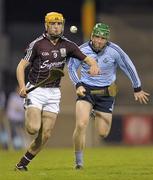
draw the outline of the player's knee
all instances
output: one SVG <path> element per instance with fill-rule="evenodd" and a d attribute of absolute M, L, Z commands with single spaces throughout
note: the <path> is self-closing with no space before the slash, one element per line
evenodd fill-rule
<path fill-rule="evenodd" d="M 99 134 L 99 135 L 102 139 L 107 137 L 108 134 Z"/>
<path fill-rule="evenodd" d="M 109 132 L 110 131 L 100 131 L 99 134 L 102 138 L 106 138 L 108 136 Z"/>
<path fill-rule="evenodd" d="M 39 133 L 38 132 L 40 128 L 41 127 L 34 125 L 30 124 L 29 123 L 26 127 L 27 132 L 32 135 L 37 134 L 35 133 Z"/>
<path fill-rule="evenodd" d="M 28 133 L 31 135 L 36 135 L 34 134 L 38 133 L 38 130 L 33 128 L 26 128 Z"/>
<path fill-rule="evenodd" d="M 87 123 L 85 122 L 80 122 L 82 123 L 78 123 L 76 128 L 78 131 L 82 131 L 86 129 L 87 127 Z"/>

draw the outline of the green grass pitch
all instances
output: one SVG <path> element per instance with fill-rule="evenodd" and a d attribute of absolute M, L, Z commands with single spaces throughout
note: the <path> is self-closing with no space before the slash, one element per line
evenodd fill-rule
<path fill-rule="evenodd" d="M 18 172 L 13 170 L 15 164 L 20 158 L 24 152 L 22 151 L 8 151 L 8 152 L 0 150 L 0 180 L 153 180 L 153 146 L 141 147 L 133 147 L 112 146 L 106 147 L 107 146 L 99 148 L 86 148 L 84 154 L 84 170 L 75 170 L 73 162 L 74 160 L 73 149 L 44 149 L 28 166 L 29 170 L 28 172 Z"/>

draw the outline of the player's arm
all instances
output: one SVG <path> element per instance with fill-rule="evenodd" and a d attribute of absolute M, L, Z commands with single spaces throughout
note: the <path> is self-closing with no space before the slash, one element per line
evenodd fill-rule
<path fill-rule="evenodd" d="M 21 97 L 26 97 L 26 93 L 25 78 L 25 70 L 28 65 L 29 65 L 29 61 L 22 59 L 21 60 L 18 65 L 16 71 L 16 76 L 18 81 L 19 87 L 19 93 Z"/>
<path fill-rule="evenodd" d="M 86 91 L 84 87 L 83 87 L 81 82 L 78 76 L 78 73 L 77 72 L 81 64 L 81 61 L 78 60 L 74 58 L 70 58 L 69 62 L 68 63 L 68 70 L 69 76 L 73 84 L 75 85 L 76 89 L 76 94 L 80 96 L 84 96 L 85 95 L 85 91 Z"/>
<path fill-rule="evenodd" d="M 85 63 L 87 63 L 90 67 L 89 73 L 92 75 L 98 75 L 100 72 L 100 68 L 99 68 L 96 60 L 89 56 L 88 56 L 84 59 Z"/>
<path fill-rule="evenodd" d="M 16 70 L 16 74 L 19 86 L 19 93 L 21 97 L 26 97 L 27 93 L 26 92 L 27 88 L 26 90 L 25 79 L 25 70 L 28 65 L 33 62 L 34 59 L 37 54 L 37 46 L 36 41 L 34 41 L 30 43 L 26 49 L 24 58 L 22 58 L 18 65 Z"/>
<path fill-rule="evenodd" d="M 123 50 L 119 49 L 119 53 L 123 54 L 117 59 L 117 61 L 120 67 L 129 78 L 131 81 L 133 86 L 134 92 L 134 96 L 135 100 L 140 102 L 142 104 L 147 104 L 147 103 L 149 99 L 148 100 L 149 93 L 146 92 L 142 90 L 140 78 L 139 77 L 136 69 L 133 63 L 129 57 Z"/>
<path fill-rule="evenodd" d="M 79 59 L 74 58 L 70 58 L 67 65 L 68 67 L 68 73 L 71 80 L 74 85 L 76 86 L 76 83 L 77 85 L 80 81 L 79 77 L 78 76 L 78 70 L 81 64 L 81 61 L 77 60 Z"/>
<path fill-rule="evenodd" d="M 97 64 L 96 60 L 89 56 L 86 56 L 79 48 L 75 43 L 71 43 L 71 49 L 72 49 L 71 53 L 71 57 L 77 58 L 79 60 L 83 61 L 90 66 L 90 68 L 89 73 L 94 76 L 99 74 L 100 72 L 100 68 L 98 66 L 98 62 Z"/>

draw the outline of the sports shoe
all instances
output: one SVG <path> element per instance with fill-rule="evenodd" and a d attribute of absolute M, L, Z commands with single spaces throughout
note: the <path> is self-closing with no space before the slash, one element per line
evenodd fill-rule
<path fill-rule="evenodd" d="M 17 163 L 14 170 L 17 171 L 28 171 L 28 168 L 25 166 L 18 166 Z"/>
<path fill-rule="evenodd" d="M 84 168 L 83 167 L 82 165 L 76 165 L 75 168 L 76 170 L 80 170 Z"/>

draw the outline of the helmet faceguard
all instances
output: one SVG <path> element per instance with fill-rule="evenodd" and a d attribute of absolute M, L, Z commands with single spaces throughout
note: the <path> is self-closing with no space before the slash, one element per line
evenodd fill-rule
<path fill-rule="evenodd" d="M 58 38 L 62 36 L 64 31 L 64 25 L 65 21 L 63 15 L 61 13 L 55 12 L 49 12 L 51 13 L 47 13 L 45 17 L 45 24 L 47 25 L 47 29 L 50 25 L 50 23 L 54 22 L 52 23 L 61 22 L 63 24 L 63 28 L 61 34 L 57 35 L 54 35 L 50 34 L 50 37 L 53 38 Z"/>
<path fill-rule="evenodd" d="M 91 35 L 93 36 L 97 36 L 102 37 L 106 39 L 109 39 L 110 34 L 110 30 L 109 26 L 103 23 L 97 23 L 94 27 Z"/>

